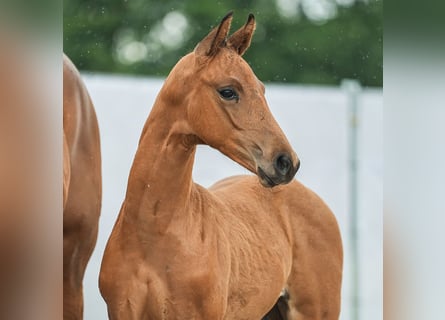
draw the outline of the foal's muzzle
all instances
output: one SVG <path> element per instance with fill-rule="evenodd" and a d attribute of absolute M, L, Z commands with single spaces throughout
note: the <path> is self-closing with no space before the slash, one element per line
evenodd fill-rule
<path fill-rule="evenodd" d="M 292 159 L 286 152 L 281 154 L 277 155 L 273 161 L 273 173 L 269 173 L 264 169 L 260 167 L 257 168 L 257 173 L 263 186 L 268 187 L 273 187 L 280 184 L 285 184 L 290 182 L 293 178 L 298 170 L 300 166 L 300 161 L 299 159 L 294 167 Z"/>

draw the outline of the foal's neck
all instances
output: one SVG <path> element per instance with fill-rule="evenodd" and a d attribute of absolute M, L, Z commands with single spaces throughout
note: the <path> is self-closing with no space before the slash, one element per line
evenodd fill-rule
<path fill-rule="evenodd" d="M 159 233 L 166 229 L 177 215 L 183 215 L 188 207 L 193 189 L 192 172 L 196 147 L 194 137 L 186 134 L 184 128 L 183 110 L 182 106 L 172 106 L 165 100 L 161 91 L 145 124 L 130 174 L 125 203 L 125 215 L 135 223 L 151 223 L 150 229 L 154 226 Z"/>

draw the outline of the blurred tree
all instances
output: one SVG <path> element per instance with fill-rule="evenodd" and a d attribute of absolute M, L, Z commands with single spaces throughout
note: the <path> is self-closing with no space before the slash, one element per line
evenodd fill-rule
<path fill-rule="evenodd" d="M 270 81 L 324 84 L 337 84 L 344 78 L 358 79 L 364 86 L 382 86 L 382 0 L 260 0 L 189 1 L 169 0 L 165 1 L 145 0 L 64 0 L 64 50 L 81 70 L 166 76 L 179 57 L 191 51 L 194 47 L 221 18 L 227 11 L 234 10 L 233 30 L 241 26 L 250 11 L 256 15 L 257 29 L 251 48 L 245 57 L 261 80 Z"/>

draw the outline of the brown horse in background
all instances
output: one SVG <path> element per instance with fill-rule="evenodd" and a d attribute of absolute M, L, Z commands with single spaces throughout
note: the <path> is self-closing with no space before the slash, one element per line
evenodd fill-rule
<path fill-rule="evenodd" d="M 61 109 L 54 97 L 58 97 L 58 86 L 53 83 L 59 79 L 56 69 L 48 68 L 48 59 L 39 51 L 42 41 L 30 41 L 28 30 L 20 28 L 22 23 L 10 25 L 14 19 L 2 19 L 7 16 L 14 17 L 0 5 L 0 102 L 0 320 L 41 320 L 62 319 L 62 302 L 61 233 L 62 220 L 61 209 L 61 158 L 60 145 L 53 144 L 60 139 Z"/>
<path fill-rule="evenodd" d="M 63 66 L 63 202 L 64 213 L 63 227 L 64 255 L 63 259 L 64 309 L 63 314 L 65 319 L 83 319 L 83 302 L 82 283 L 86 267 L 96 243 L 101 205 L 101 158 L 99 132 L 95 111 L 92 102 L 85 86 L 82 81 L 79 73 L 71 61 L 64 55 Z"/>
<path fill-rule="evenodd" d="M 107 304 L 109 317 L 113 320 L 168 319 L 260 319 L 267 314 L 266 319 L 339 319 L 342 271 L 342 246 L 338 226 L 334 215 L 319 197 L 293 178 L 299 167 L 299 160 L 269 110 L 264 95 L 265 88 L 241 56 L 249 47 L 255 27 L 254 16 L 250 15 L 247 23 L 228 38 L 232 16 L 231 12 L 191 53 L 181 59 L 165 81 L 143 130 L 128 181 L 127 193 L 104 254 L 100 276 L 100 290 Z M 258 176 L 238 176 L 226 179 L 207 189 L 191 181 L 196 144 L 206 144 L 220 151 Z M 280 298 L 283 288 L 286 294 Z"/>

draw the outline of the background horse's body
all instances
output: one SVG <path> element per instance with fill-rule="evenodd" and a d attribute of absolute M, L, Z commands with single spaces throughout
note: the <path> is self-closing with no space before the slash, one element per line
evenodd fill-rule
<path fill-rule="evenodd" d="M 64 218 L 63 225 L 64 247 L 64 319 L 82 319 L 83 307 L 82 282 L 86 266 L 96 243 L 99 216 L 101 205 L 101 158 L 99 132 L 96 116 L 92 102 L 76 68 L 68 58 L 64 55 L 63 68 L 63 151 L 63 194 Z"/>
<path fill-rule="evenodd" d="M 289 310 L 284 317 L 291 319 L 337 319 L 339 314 L 342 265 L 341 239 L 335 218 L 320 198 L 292 178 L 298 169 L 299 161 L 268 109 L 264 97 L 264 87 L 241 57 L 250 42 L 254 27 L 253 15 L 245 26 L 226 39 L 231 18 L 229 14 L 198 46 L 193 53 L 186 56 L 175 66 L 161 90 L 144 128 L 129 177 L 127 192 L 121 211 L 105 250 L 100 277 L 100 290 L 107 303 L 110 319 L 222 319 L 260 319 L 274 306 L 284 288 L 289 294 Z M 209 144 L 258 175 L 259 179 L 251 176 L 242 176 L 225 179 L 208 190 L 192 182 L 192 170 L 197 143 Z"/>

